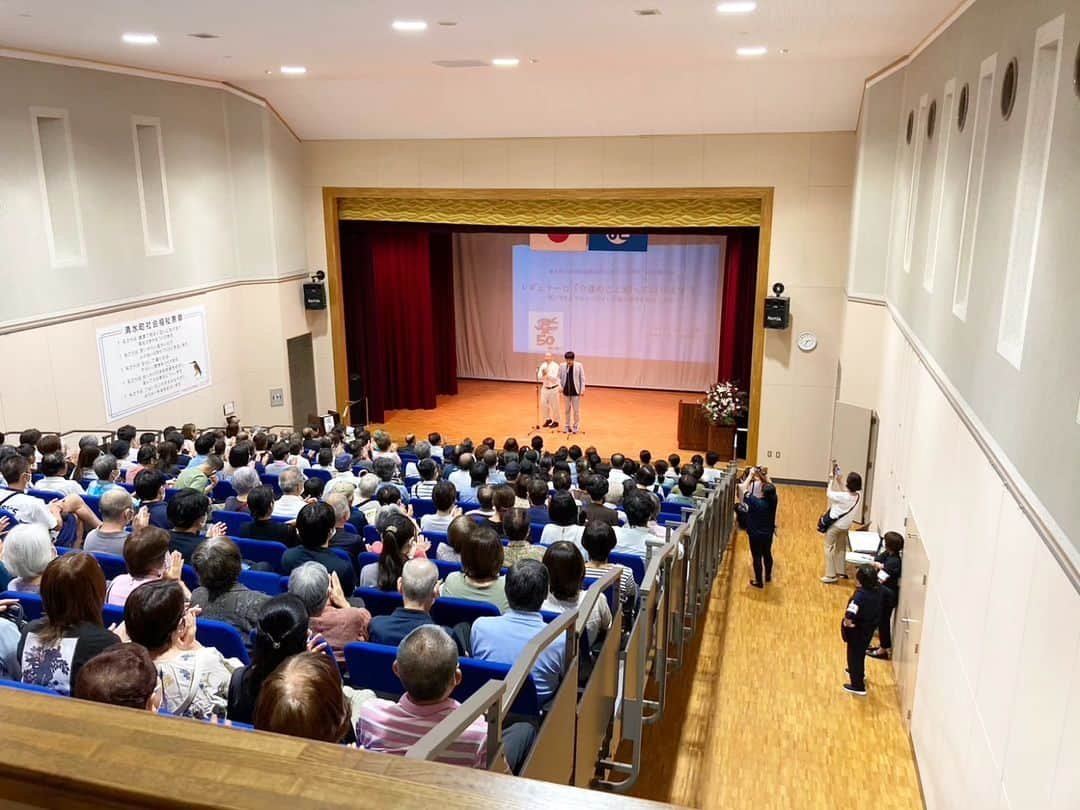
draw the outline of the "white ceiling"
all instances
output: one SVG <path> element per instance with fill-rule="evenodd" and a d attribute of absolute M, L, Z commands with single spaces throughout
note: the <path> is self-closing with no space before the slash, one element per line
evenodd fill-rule
<path fill-rule="evenodd" d="M 956 0 L 758 0 L 759 10 L 746 16 L 718 15 L 712 0 L 293 0 L 0 0 L 0 45 L 233 82 L 269 99 L 302 138 L 431 138 L 853 130 L 864 78 L 907 52 L 953 9 Z M 439 68 L 433 60 L 493 58 L 519 56 L 519 68 Z M 430 28 L 422 34 L 399 34 L 389 27 L 393 19 L 427 19 Z M 124 31 L 153 32 L 160 38 L 157 46 L 130 46 L 120 40 Z M 771 49 L 764 58 L 740 58 L 733 53 L 738 46 L 761 44 Z M 307 76 L 285 77 L 276 74 L 280 64 L 306 65 Z M 639 17 L 633 10 L 659 7 L 660 17 Z M 188 33 L 216 33 L 220 39 L 199 40 Z M 437 20 L 456 20 L 455 27 L 439 27 Z"/>

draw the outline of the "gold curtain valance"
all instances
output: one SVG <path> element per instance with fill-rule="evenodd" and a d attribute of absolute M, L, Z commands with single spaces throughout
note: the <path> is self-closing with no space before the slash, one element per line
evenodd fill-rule
<path fill-rule="evenodd" d="M 339 219 L 346 220 L 551 228 L 682 228 L 760 226 L 761 222 L 761 194 L 746 190 L 747 196 L 735 196 L 739 190 L 716 190 L 694 189 L 668 196 L 649 190 L 628 190 L 610 193 L 553 191 L 521 197 L 519 192 L 504 192 L 507 196 L 474 196 L 398 195 L 341 197 L 338 201 Z"/>

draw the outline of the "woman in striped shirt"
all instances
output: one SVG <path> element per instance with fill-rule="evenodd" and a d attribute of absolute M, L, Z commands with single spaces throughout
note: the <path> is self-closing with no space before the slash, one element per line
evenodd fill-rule
<path fill-rule="evenodd" d="M 585 577 L 590 578 L 601 577 L 613 568 L 620 569 L 620 602 L 624 615 L 624 627 L 629 627 L 636 609 L 638 593 L 632 571 L 627 566 L 609 562 L 609 555 L 616 545 L 615 529 L 608 523 L 601 521 L 589 521 L 585 527 L 582 536 L 582 543 L 588 555 L 585 568 Z"/>

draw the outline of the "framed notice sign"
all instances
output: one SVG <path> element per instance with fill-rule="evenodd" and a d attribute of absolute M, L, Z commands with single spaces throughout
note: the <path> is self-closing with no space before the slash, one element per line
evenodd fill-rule
<path fill-rule="evenodd" d="M 200 306 L 180 311 L 164 312 L 122 322 L 96 331 L 107 418 L 113 421 L 210 386 L 211 374 L 205 309 Z"/>

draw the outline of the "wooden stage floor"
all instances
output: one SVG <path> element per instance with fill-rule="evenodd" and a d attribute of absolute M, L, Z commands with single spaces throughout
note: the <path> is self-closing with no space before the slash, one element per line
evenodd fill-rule
<path fill-rule="evenodd" d="M 527 444 L 531 428 L 536 422 L 536 387 L 529 383 L 471 380 L 462 379 L 457 395 L 439 395 L 436 409 L 388 411 L 384 423 L 371 424 L 371 428 L 384 428 L 399 444 L 407 433 L 414 433 L 421 439 L 434 430 L 440 432 L 446 441 L 456 442 L 468 436 L 477 442 L 487 436 L 493 436 L 500 447 L 506 437 L 515 436 L 520 443 Z M 562 430 L 542 430 L 546 445 L 554 448 L 564 444 L 595 445 L 605 457 L 618 450 L 636 458 L 640 449 L 649 449 L 655 457 L 665 457 L 672 452 L 681 452 L 685 461 L 693 451 L 678 451 L 676 437 L 678 402 L 682 399 L 697 399 L 699 395 L 693 393 L 590 387 L 581 401 L 581 433 L 571 437 Z"/>

